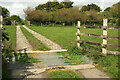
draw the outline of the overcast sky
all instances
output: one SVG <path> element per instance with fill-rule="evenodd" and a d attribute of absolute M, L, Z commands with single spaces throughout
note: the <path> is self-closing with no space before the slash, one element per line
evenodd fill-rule
<path fill-rule="evenodd" d="M 44 3 L 45 3 L 49 0 L 0 0 L 0 5 L 7 8 L 10 12 L 10 15 L 18 15 L 22 18 L 24 18 L 24 14 L 23 9 L 24 9 L 28 7 L 32 7 L 33 8 L 38 5 Z M 106 9 L 104 8 L 109 7 L 116 3 L 120 1 L 120 0 L 70 0 L 74 2 L 73 6 L 79 5 L 80 6 L 86 5 L 89 4 L 94 3 L 101 7 L 101 9 Z M 64 0 L 59 0 L 57 1 L 61 2 Z"/>

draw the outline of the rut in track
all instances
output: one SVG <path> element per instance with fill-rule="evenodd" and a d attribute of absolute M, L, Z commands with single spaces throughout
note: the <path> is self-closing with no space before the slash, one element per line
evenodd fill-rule
<path fill-rule="evenodd" d="M 16 41 L 16 50 L 21 50 L 19 49 L 27 48 L 28 51 L 32 51 L 32 46 L 31 46 L 26 38 L 22 32 L 20 28 L 20 26 L 15 26 L 17 27 L 16 36 L 17 40 Z"/>

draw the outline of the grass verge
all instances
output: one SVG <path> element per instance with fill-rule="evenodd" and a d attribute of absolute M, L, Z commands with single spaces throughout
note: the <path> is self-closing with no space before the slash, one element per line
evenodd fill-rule
<path fill-rule="evenodd" d="M 22 26 L 21 29 L 23 33 L 28 40 L 29 42 L 32 46 L 34 50 L 51 50 L 48 48 L 43 44 L 36 38 L 24 28 Z"/>
<path fill-rule="evenodd" d="M 84 55 L 88 57 L 93 60 L 94 60 L 94 63 L 96 67 L 107 73 L 110 77 L 115 78 L 119 78 L 119 71 L 118 67 L 119 69 L 119 65 L 118 62 L 119 64 L 119 59 L 120 55 L 113 55 L 107 54 L 106 56 L 102 56 L 98 54 L 100 53 L 96 52 L 100 50 L 99 48 L 94 49 L 97 51 L 92 52 L 88 52 L 84 50 L 87 48 L 91 48 L 91 46 L 84 44 L 80 45 L 85 49 L 81 50 L 82 51 L 81 55 Z"/>
<path fill-rule="evenodd" d="M 14 50 L 16 49 L 16 27 L 14 26 L 4 26 L 5 30 L 5 31 L 8 35 L 9 37 L 9 41 L 5 41 L 4 45 L 6 46 L 4 47 L 10 48 Z"/>
<path fill-rule="evenodd" d="M 83 80 L 81 79 L 82 77 L 81 76 L 77 74 L 78 73 L 72 70 L 64 70 L 56 69 L 58 70 L 50 71 L 48 73 L 50 78 L 52 78 L 54 80 L 66 80 L 71 79 L 78 80 Z M 67 79 L 67 78 L 68 78 L 69 79 Z"/>

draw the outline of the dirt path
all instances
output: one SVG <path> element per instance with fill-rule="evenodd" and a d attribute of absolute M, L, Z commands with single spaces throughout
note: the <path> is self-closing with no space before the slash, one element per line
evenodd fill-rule
<path fill-rule="evenodd" d="M 22 26 L 32 34 L 34 35 L 32 36 L 34 36 L 44 44 L 49 48 L 53 50 L 61 50 L 63 48 L 61 46 L 54 42 L 50 40 L 38 33 L 30 29 L 24 25 Z"/>
<path fill-rule="evenodd" d="M 20 26 L 15 26 L 17 27 L 16 34 L 16 39 L 17 37 L 16 42 L 16 50 L 18 50 L 22 49 L 27 48 L 28 51 L 32 51 L 32 46 L 31 46 L 26 38 L 22 32 L 20 28 Z"/>

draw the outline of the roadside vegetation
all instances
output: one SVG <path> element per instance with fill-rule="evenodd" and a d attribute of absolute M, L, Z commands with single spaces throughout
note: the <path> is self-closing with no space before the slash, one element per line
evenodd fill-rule
<path fill-rule="evenodd" d="M 21 29 L 23 33 L 28 40 L 31 45 L 32 45 L 34 51 L 35 50 L 51 50 L 45 46 L 45 45 L 40 42 L 40 40 L 39 40 L 32 35 L 32 34 L 28 32 L 25 28 L 21 27 Z"/>
<path fill-rule="evenodd" d="M 5 47 L 10 48 L 15 50 L 16 48 L 16 26 L 11 26 L 7 25 L 5 26 L 4 26 L 6 34 L 7 34 L 8 37 L 9 35 L 9 41 L 6 40 L 4 44 Z"/>
<path fill-rule="evenodd" d="M 93 52 L 89 52 L 84 49 L 90 48 L 89 49 L 93 46 L 91 46 L 87 44 L 82 44 L 80 45 L 84 48 L 82 50 L 77 48 L 76 46 L 70 46 L 70 49 L 69 47 L 67 52 L 63 52 L 59 54 L 62 54 L 64 56 L 65 62 L 67 59 L 68 63 L 69 63 L 73 65 L 80 64 L 84 62 L 78 58 L 80 58 L 80 57 L 84 55 L 84 56 L 89 57 L 89 59 L 93 60 L 94 61 L 94 65 L 99 69 L 107 73 L 110 77 L 115 78 L 119 78 L 119 59 L 120 55 L 113 55 L 107 54 L 106 56 L 102 56 L 98 54 L 100 53 L 96 51 L 99 51 L 100 51 L 100 48 L 93 48 L 95 51 Z"/>
<path fill-rule="evenodd" d="M 61 69 L 55 69 L 57 70 L 52 70 L 48 72 L 49 77 L 53 79 L 51 80 L 68 80 L 66 79 L 72 80 L 70 79 L 79 80 L 83 80 L 81 78 L 83 77 L 81 75 L 77 75 L 79 74 L 75 71 L 71 70 L 63 70 L 65 69 L 61 70 L 63 69 L 59 70 Z"/>
<path fill-rule="evenodd" d="M 18 62 L 22 64 L 31 63 L 36 63 L 40 62 L 38 59 L 34 58 L 33 57 L 28 55 L 30 53 L 26 54 L 28 53 L 23 53 L 21 54 L 15 54 L 15 62 Z"/>

